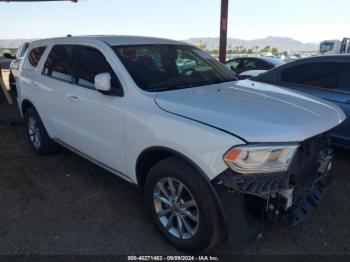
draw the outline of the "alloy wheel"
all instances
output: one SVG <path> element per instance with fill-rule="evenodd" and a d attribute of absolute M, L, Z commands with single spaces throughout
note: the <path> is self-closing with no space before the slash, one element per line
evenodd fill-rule
<path fill-rule="evenodd" d="M 164 177 L 156 184 L 153 195 L 154 205 L 158 218 L 165 230 L 173 236 L 179 239 L 190 239 L 195 235 L 198 230 L 199 222 L 199 210 L 196 202 L 188 188 L 181 182 L 173 178 L 168 177 Z"/>
<path fill-rule="evenodd" d="M 35 118 L 31 116 L 31 117 L 28 118 L 28 130 L 29 138 L 32 144 L 35 148 L 40 148 L 41 144 L 41 139 L 40 130 L 37 122 Z"/>

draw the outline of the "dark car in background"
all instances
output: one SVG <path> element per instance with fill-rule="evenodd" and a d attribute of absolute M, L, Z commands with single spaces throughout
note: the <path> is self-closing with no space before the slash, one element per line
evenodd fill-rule
<path fill-rule="evenodd" d="M 319 56 L 306 58 L 297 60 L 284 65 L 257 76 L 254 80 L 255 81 L 263 82 L 289 88 L 295 90 L 310 94 L 330 101 L 335 103 L 344 111 L 347 116 L 347 120 L 333 131 L 332 132 L 333 142 L 335 146 L 350 150 L 350 55 L 334 55 L 332 56 Z"/>
<path fill-rule="evenodd" d="M 284 64 L 284 61 L 280 59 L 271 57 L 243 57 L 241 58 L 235 58 L 226 62 L 226 65 L 233 71 L 238 75 L 242 73 L 242 72 L 254 70 L 269 70 L 276 67 Z"/>

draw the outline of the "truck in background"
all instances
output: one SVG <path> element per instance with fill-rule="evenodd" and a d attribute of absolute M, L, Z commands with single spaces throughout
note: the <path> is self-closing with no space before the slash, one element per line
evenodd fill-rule
<path fill-rule="evenodd" d="M 326 40 L 321 42 L 320 45 L 320 53 L 323 54 L 327 55 L 342 54 L 349 54 L 350 52 L 350 38 L 345 38 L 341 41 L 342 40 Z"/>

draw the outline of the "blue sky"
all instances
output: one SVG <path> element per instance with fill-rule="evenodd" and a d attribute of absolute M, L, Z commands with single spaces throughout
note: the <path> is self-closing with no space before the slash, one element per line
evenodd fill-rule
<path fill-rule="evenodd" d="M 26 3 L 0 3 L 1 21 L 0 39 L 23 38 L 39 38 L 55 36 L 93 34 L 116 34 L 145 35 L 171 38 L 180 40 L 191 37 L 218 36 L 219 28 L 220 0 L 82 0 L 77 4 L 66 2 Z M 228 33 L 229 37 L 248 39 L 262 38 L 268 36 L 288 36 L 306 42 L 316 42 L 326 39 L 340 39 L 346 36 L 350 36 L 350 14 L 350 1 L 346 0 L 230 0 Z"/>

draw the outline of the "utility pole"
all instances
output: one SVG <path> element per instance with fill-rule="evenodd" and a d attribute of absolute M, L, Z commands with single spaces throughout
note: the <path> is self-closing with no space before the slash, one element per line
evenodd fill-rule
<path fill-rule="evenodd" d="M 220 35 L 219 54 L 219 58 L 220 62 L 225 63 L 226 61 L 226 57 L 227 37 L 227 33 L 228 13 L 228 0 L 221 0 L 221 9 L 220 28 Z"/>

